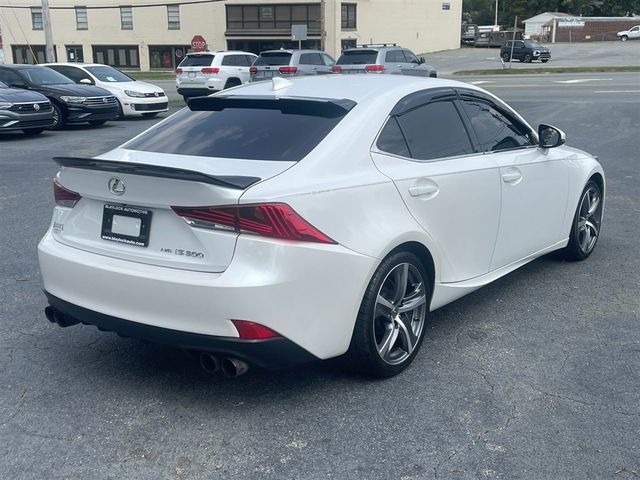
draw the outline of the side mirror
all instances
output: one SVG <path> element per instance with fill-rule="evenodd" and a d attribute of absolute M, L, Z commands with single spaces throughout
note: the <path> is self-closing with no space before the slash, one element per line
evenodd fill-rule
<path fill-rule="evenodd" d="M 424 57 L 420 57 L 419 59 L 419 63 L 422 64 L 426 63 L 426 61 Z"/>
<path fill-rule="evenodd" d="M 538 128 L 539 147 L 545 149 L 557 147 L 565 144 L 566 136 L 564 132 L 557 128 L 550 125 L 544 124 L 540 124 Z"/>
<path fill-rule="evenodd" d="M 84 78 L 79 81 L 80 84 L 93 85 L 94 82 L 90 79 L 88 78 Z"/>

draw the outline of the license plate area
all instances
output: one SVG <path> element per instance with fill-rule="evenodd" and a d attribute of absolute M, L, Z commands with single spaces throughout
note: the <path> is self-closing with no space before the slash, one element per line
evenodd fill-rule
<path fill-rule="evenodd" d="M 196 76 L 196 72 L 188 72 L 188 77 L 193 78 L 197 77 Z"/>
<path fill-rule="evenodd" d="M 114 204 L 105 204 L 103 208 L 103 214 L 101 234 L 101 239 L 134 246 L 147 247 L 149 243 L 149 237 L 152 215 L 152 211 L 134 206 Z"/>

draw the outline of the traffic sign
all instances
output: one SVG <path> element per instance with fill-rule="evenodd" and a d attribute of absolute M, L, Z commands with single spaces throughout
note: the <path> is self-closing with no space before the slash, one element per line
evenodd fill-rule
<path fill-rule="evenodd" d="M 206 41 L 203 36 L 199 35 L 196 35 L 192 38 L 191 43 L 191 50 L 194 52 L 199 52 L 206 51 L 208 47 Z"/>

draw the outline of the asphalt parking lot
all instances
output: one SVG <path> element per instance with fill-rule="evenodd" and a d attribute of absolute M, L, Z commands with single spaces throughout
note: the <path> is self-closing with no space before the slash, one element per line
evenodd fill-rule
<path fill-rule="evenodd" d="M 104 128 L 76 127 L 31 138 L 14 135 L 0 136 L 0 346 L 0 477 L 4 479 L 202 479 L 206 478 L 343 479 L 619 479 L 640 477 L 640 248 L 640 199 L 638 155 L 640 148 L 640 76 L 632 73 L 463 78 L 495 92 L 535 125 L 543 121 L 565 129 L 569 144 L 598 155 L 608 177 L 603 232 L 593 256 L 583 263 L 565 263 L 551 256 L 541 258 L 487 287 L 431 314 L 422 351 L 405 373 L 386 381 L 373 381 L 341 370 L 335 361 L 272 373 L 256 371 L 234 380 L 208 376 L 187 353 L 124 339 L 83 325 L 62 329 L 46 321 L 35 247 L 49 224 L 52 207 L 51 179 L 57 170 L 50 158 L 57 155 L 92 156 L 105 152 L 153 124 L 157 120 L 132 120 L 108 123 Z"/>

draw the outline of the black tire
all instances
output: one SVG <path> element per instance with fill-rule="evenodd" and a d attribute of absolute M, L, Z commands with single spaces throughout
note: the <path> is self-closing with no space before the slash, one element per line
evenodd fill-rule
<path fill-rule="evenodd" d="M 37 129 L 27 129 L 23 130 L 23 133 L 26 135 L 32 136 L 33 135 L 37 135 L 41 134 L 44 130 L 43 128 L 39 128 Z"/>
<path fill-rule="evenodd" d="M 93 120 L 88 122 L 91 126 L 100 126 L 106 123 L 107 120 Z"/>
<path fill-rule="evenodd" d="M 525 63 L 530 63 L 532 62 L 532 58 L 530 54 L 525 54 L 522 61 Z"/>
<path fill-rule="evenodd" d="M 117 104 L 117 115 L 120 119 L 124 118 L 124 113 L 122 105 L 118 99 Z"/>
<path fill-rule="evenodd" d="M 55 130 L 60 130 L 64 128 L 66 123 L 66 117 L 65 113 L 62 108 L 58 105 L 52 101 L 52 105 L 54 113 L 54 123 L 48 129 Z"/>
<path fill-rule="evenodd" d="M 504 53 L 503 55 L 502 53 L 502 58 L 504 62 L 509 62 L 510 58 L 510 54 L 506 53 Z"/>
<path fill-rule="evenodd" d="M 546 63 L 550 60 L 546 59 L 542 59 L 541 61 L 542 63 Z"/>
<path fill-rule="evenodd" d="M 224 89 L 230 88 L 232 87 L 241 85 L 241 81 L 239 79 L 235 78 L 230 78 L 225 82 Z"/>
<path fill-rule="evenodd" d="M 426 270 L 416 255 L 405 250 L 390 254 L 382 262 L 374 274 L 366 290 L 356 321 L 349 350 L 346 357 L 350 367 L 373 377 L 386 378 L 399 374 L 412 362 L 419 350 L 423 340 L 430 299 L 430 286 Z M 402 309 L 413 304 L 417 305 L 409 311 L 401 313 Z"/>
<path fill-rule="evenodd" d="M 594 250 L 601 231 L 602 213 L 602 192 L 600 186 L 595 181 L 590 180 L 585 187 L 579 199 L 573 221 L 568 245 L 564 249 L 560 251 L 561 256 L 567 260 L 576 261 L 580 261 L 589 257 Z M 597 204 L 594 208 L 595 198 L 597 198 Z M 591 198 L 586 199 L 587 195 Z"/>
<path fill-rule="evenodd" d="M 626 42 L 628 40 L 628 36 L 626 35 L 622 35 L 624 36 L 621 36 L 620 40 L 623 42 Z"/>
<path fill-rule="evenodd" d="M 148 113 L 143 113 L 142 116 L 147 118 L 151 118 L 156 116 L 159 112 L 146 112 Z"/>

